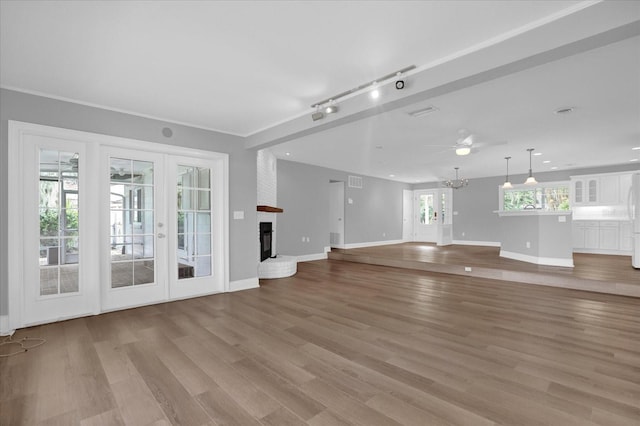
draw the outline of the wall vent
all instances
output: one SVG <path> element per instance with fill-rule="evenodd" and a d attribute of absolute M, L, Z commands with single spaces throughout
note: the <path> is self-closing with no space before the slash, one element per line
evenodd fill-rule
<path fill-rule="evenodd" d="M 356 176 L 348 176 L 348 186 L 351 188 L 357 188 L 362 189 L 363 187 L 363 182 L 362 177 Z"/>
<path fill-rule="evenodd" d="M 414 117 L 418 117 L 429 114 L 435 112 L 439 110 L 438 108 L 432 105 L 429 105 L 429 106 L 416 110 L 408 112 L 409 115 Z"/>

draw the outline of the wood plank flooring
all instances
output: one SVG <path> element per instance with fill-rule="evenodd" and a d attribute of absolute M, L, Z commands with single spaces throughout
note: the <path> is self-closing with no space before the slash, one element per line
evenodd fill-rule
<path fill-rule="evenodd" d="M 458 245 L 438 246 L 432 243 L 420 243 L 414 242 L 389 245 L 350 249 L 333 249 L 329 254 L 330 259 L 404 268 L 433 272 L 453 274 L 567 288 L 630 296 L 640 297 L 640 271 L 631 267 L 631 256 L 584 254 L 574 253 L 574 268 L 539 265 L 500 257 L 500 249 L 496 247 Z M 465 266 L 472 267 L 472 272 L 465 272 Z"/>
<path fill-rule="evenodd" d="M 0 360 L 0 425 L 170 425 L 564 425 L 640 425 L 640 299 L 564 289 L 329 260 L 300 263 L 295 277 L 262 281 L 259 289 L 204 297 L 111 313 L 19 330 L 13 340 L 26 336 L 47 338 L 46 343 L 25 353 Z"/>

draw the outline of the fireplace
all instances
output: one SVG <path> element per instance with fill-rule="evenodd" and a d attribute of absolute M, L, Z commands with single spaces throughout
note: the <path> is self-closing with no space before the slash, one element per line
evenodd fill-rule
<path fill-rule="evenodd" d="M 272 226 L 272 222 L 260 222 L 259 227 L 260 237 L 260 254 L 261 262 L 268 258 L 272 257 L 272 232 L 273 234 Z"/>

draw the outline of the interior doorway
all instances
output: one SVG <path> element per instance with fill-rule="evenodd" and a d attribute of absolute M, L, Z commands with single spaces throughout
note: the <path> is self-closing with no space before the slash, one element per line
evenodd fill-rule
<path fill-rule="evenodd" d="M 345 208 L 344 200 L 345 194 L 345 182 L 341 181 L 330 181 L 329 212 L 330 246 L 333 248 L 344 248 L 345 244 L 344 240 L 345 234 L 345 220 L 344 222 Z"/>

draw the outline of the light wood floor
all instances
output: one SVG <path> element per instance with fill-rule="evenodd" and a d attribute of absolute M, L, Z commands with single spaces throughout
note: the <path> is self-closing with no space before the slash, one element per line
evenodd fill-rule
<path fill-rule="evenodd" d="M 192 299 L 62 322 L 18 331 L 13 339 L 29 336 L 46 338 L 48 342 L 21 355 L 0 359 L 0 424 L 129 425 L 167 424 L 370 425 L 639 425 L 640 413 L 640 299 L 546 287 L 329 260 L 299 263 L 297 276 L 262 282 L 259 289 Z"/>

